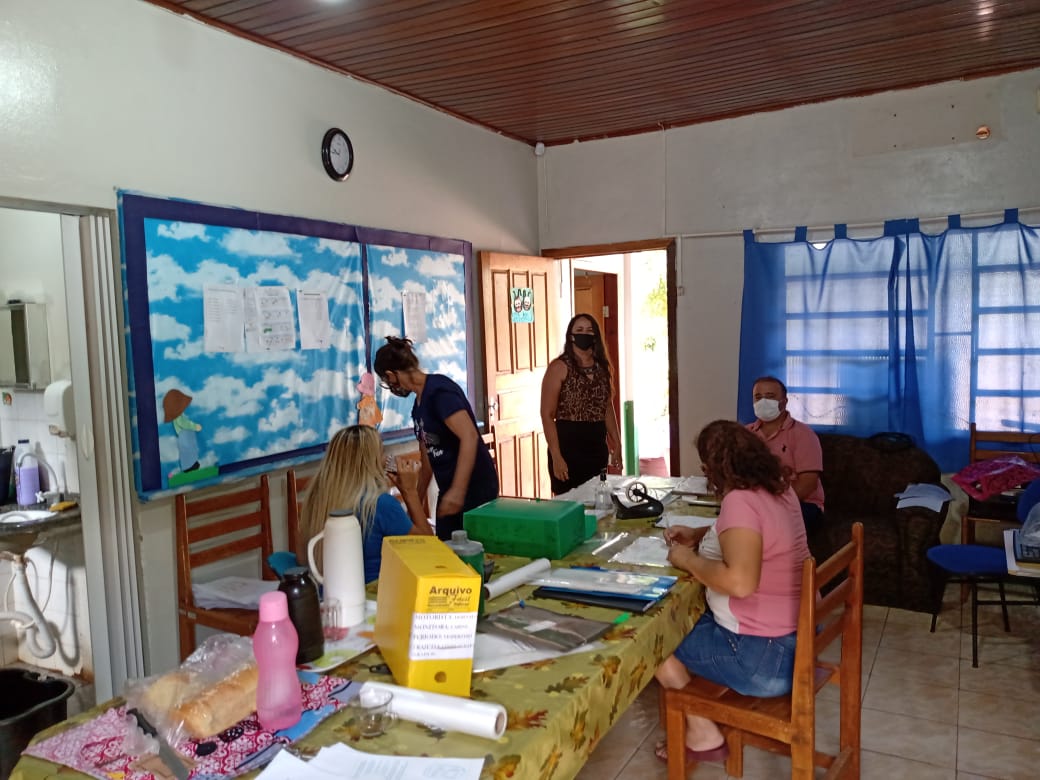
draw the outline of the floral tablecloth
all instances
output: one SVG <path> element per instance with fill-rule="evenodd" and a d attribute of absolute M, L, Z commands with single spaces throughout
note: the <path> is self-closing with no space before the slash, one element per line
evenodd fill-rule
<path fill-rule="evenodd" d="M 680 575 L 676 584 L 660 604 L 645 614 L 632 616 L 616 624 L 601 640 L 605 646 L 597 650 L 473 675 L 471 698 L 502 703 L 509 713 L 505 736 L 495 741 L 453 732 L 447 733 L 403 720 L 378 739 L 362 739 L 350 707 L 333 714 L 296 746 L 304 751 L 340 741 L 360 750 L 401 755 L 475 757 L 486 758 L 481 780 L 563 780 L 574 777 L 612 726 L 652 678 L 655 668 L 671 653 L 704 610 L 703 587 L 686 574 L 672 569 L 645 570 Z M 529 597 L 534 588 L 528 585 L 488 602 L 487 610 L 493 612 L 514 602 L 518 596 L 537 606 L 611 622 L 621 614 L 616 610 Z M 329 672 L 349 679 L 393 681 L 376 649 Z M 15 767 L 11 780 L 40 780 L 51 777 L 85 777 L 66 768 L 25 755 Z M 594 555 L 596 537 L 563 560 L 568 565 L 603 565 L 603 559 Z M 607 518 L 599 523 L 601 532 L 624 530 L 640 533 L 649 529 L 648 521 L 615 521 Z M 490 555 L 496 562 L 496 571 L 502 574 L 527 563 L 527 559 Z M 109 702 L 49 730 L 43 736 L 97 714 L 113 705 Z"/>

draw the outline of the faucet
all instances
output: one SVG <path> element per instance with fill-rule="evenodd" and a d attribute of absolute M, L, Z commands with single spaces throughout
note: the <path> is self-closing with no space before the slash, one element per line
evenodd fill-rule
<path fill-rule="evenodd" d="M 57 498 L 59 501 L 63 499 L 63 493 L 58 487 L 58 479 L 55 471 L 46 459 L 38 457 L 33 450 L 26 450 L 17 460 L 14 466 L 15 470 L 19 468 L 24 459 L 29 456 L 35 457 L 38 463 L 41 463 L 48 470 L 50 477 L 48 484 L 51 490 L 45 491 L 38 491 L 35 496 L 37 503 L 42 503 L 49 500 Z"/>

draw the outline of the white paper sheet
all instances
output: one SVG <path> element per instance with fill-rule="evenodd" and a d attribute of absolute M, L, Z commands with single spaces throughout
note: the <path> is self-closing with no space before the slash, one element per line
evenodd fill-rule
<path fill-rule="evenodd" d="M 610 558 L 610 562 L 638 565 L 645 565 L 666 567 L 671 566 L 668 560 L 668 546 L 662 537 L 654 536 L 638 538 L 625 548 Z"/>
<path fill-rule="evenodd" d="M 327 297 L 324 292 L 316 291 L 308 291 L 297 289 L 297 301 L 301 349 L 325 349 L 330 345 L 331 337 L 331 326 L 329 318 Z"/>
<path fill-rule="evenodd" d="M 405 332 L 405 336 L 417 344 L 427 341 L 426 314 L 427 297 L 425 292 L 419 291 L 403 292 L 402 297 Z"/>
<path fill-rule="evenodd" d="M 236 286 L 224 285 L 206 285 L 203 290 L 204 302 L 204 351 L 209 353 L 218 352 L 243 352 L 244 309 L 242 289 Z"/>
<path fill-rule="evenodd" d="M 595 641 L 566 652 L 533 647 L 521 642 L 490 634 L 478 633 L 475 642 L 473 661 L 473 672 L 476 673 L 534 662 L 572 654 L 602 650 L 607 646 L 604 642 Z"/>
<path fill-rule="evenodd" d="M 717 517 L 705 517 L 694 515 L 688 515 L 676 513 L 665 513 L 654 525 L 659 528 L 669 528 L 675 526 L 683 526 L 692 528 L 712 527 L 716 521 Z"/>
<path fill-rule="evenodd" d="M 340 743 L 322 749 L 310 762 L 304 761 L 285 750 L 280 751 L 266 768 L 257 776 L 263 780 L 331 780 L 335 778 L 347 778 L 361 780 L 428 780 L 432 778 L 450 778 L 454 780 L 478 780 L 484 764 L 484 759 L 414 757 L 385 755 L 362 752 Z"/>
<path fill-rule="evenodd" d="M 294 349 L 296 344 L 294 317 L 288 288 L 281 286 L 265 286 L 252 287 L 246 292 L 245 315 L 246 349 L 251 352 L 285 351 Z"/>

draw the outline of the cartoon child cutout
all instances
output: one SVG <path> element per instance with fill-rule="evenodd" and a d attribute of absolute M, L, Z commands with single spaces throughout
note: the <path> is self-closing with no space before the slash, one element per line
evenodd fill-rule
<path fill-rule="evenodd" d="M 164 422 L 173 424 L 177 439 L 180 467 L 183 472 L 189 472 L 198 469 L 200 465 L 198 459 L 199 452 L 196 432 L 201 431 L 202 426 L 194 422 L 186 416 L 185 411 L 192 401 L 192 397 L 176 389 L 172 389 L 165 394 L 163 400 Z"/>
<path fill-rule="evenodd" d="M 383 415 L 374 396 L 375 390 L 375 377 L 370 371 L 363 374 L 355 387 L 361 394 L 361 399 L 357 405 L 358 411 L 358 424 L 377 428 L 383 419 Z"/>

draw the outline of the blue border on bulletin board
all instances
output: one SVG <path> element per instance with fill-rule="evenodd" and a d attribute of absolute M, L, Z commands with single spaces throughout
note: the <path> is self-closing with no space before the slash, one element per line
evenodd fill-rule
<path fill-rule="evenodd" d="M 361 379 L 386 335 L 417 335 L 415 349 L 424 371 L 449 375 L 467 391 L 473 387 L 470 329 L 472 248 L 470 242 L 118 192 L 133 455 L 137 491 L 144 500 L 319 458 L 333 432 L 357 421 Z M 381 431 L 387 440 L 410 436 L 412 398 L 397 399 L 375 382 L 375 398 L 382 411 Z M 424 318 L 407 323 L 420 332 L 407 334 L 403 301 L 408 293 L 424 310 Z M 304 312 L 322 311 L 316 302 L 327 304 L 327 316 L 305 317 Z"/>

